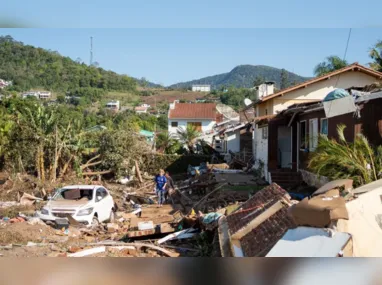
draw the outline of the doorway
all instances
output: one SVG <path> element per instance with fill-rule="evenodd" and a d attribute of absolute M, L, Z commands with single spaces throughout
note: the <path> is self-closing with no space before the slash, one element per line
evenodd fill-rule
<path fill-rule="evenodd" d="M 292 129 L 291 127 L 283 126 L 279 126 L 278 129 L 278 156 L 277 154 L 278 160 L 278 166 L 282 168 L 292 168 Z"/>

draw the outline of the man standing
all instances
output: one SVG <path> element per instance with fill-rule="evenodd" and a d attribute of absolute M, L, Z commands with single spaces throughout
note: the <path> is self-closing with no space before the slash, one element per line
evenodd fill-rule
<path fill-rule="evenodd" d="M 168 171 L 166 171 L 165 175 L 167 182 L 166 187 L 165 198 L 166 202 L 168 199 L 169 194 L 171 198 L 171 190 L 172 192 L 175 188 L 173 180 Z"/>
<path fill-rule="evenodd" d="M 165 176 L 165 173 L 163 169 L 160 169 L 159 174 L 155 177 L 156 189 L 155 188 L 156 193 L 158 196 L 158 201 L 159 207 L 162 207 L 163 204 L 165 199 L 164 200 L 165 189 L 166 191 L 167 180 Z"/>

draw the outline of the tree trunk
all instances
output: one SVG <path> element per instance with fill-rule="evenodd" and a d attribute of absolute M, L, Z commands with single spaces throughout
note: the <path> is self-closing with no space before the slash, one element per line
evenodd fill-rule
<path fill-rule="evenodd" d="M 59 179 L 63 178 L 70 164 L 74 157 L 74 155 L 71 155 L 69 159 L 64 165 L 61 171 L 60 172 L 59 178 L 61 178 Z"/>
<path fill-rule="evenodd" d="M 58 161 L 58 155 L 57 134 L 57 126 L 56 124 L 55 133 L 55 154 L 53 166 L 51 170 L 50 177 L 52 182 L 55 182 L 56 180 L 56 176 Z"/>
<path fill-rule="evenodd" d="M 40 171 L 41 179 L 40 179 L 42 183 L 45 183 L 45 173 L 44 156 L 44 148 L 43 144 L 41 144 L 40 149 L 39 160 L 40 158 L 40 169 L 41 169 Z"/>
<path fill-rule="evenodd" d="M 40 146 L 37 147 L 35 162 L 36 166 L 35 165 L 37 172 L 38 180 L 41 181 L 41 174 L 40 159 Z"/>

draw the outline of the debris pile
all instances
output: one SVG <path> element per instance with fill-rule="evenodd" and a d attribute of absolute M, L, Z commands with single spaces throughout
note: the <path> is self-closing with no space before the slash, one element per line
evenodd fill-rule
<path fill-rule="evenodd" d="M 173 188 L 167 189 L 165 205 L 159 206 L 155 188 L 154 178 L 146 173 L 116 181 L 118 183 L 106 182 L 101 187 L 105 187 L 113 197 L 115 204 L 113 213 L 108 220 L 89 225 L 79 222 L 70 215 L 61 216 L 52 221 L 41 220 L 38 215 L 47 202 L 32 191 L 28 193 L 19 191 L 15 201 L 0 202 L 0 255 L 5 256 L 49 256 L 66 257 L 103 256 L 126 257 L 234 256 L 368 256 L 382 255 L 382 249 L 376 248 L 376 254 L 368 250 L 365 241 L 371 242 L 382 236 L 382 214 L 377 205 L 367 211 L 363 210 L 366 202 L 372 199 L 374 204 L 378 201 L 372 194 L 378 194 L 382 188 L 382 182 L 372 183 L 371 186 L 352 189 L 352 180 L 345 179 L 331 182 L 309 195 L 295 201 L 292 195 L 275 183 L 268 185 L 261 179 L 243 169 L 233 169 L 226 164 L 206 164 L 196 167 L 188 166 L 187 176 L 174 182 Z M 373 221 L 361 223 L 373 217 Z M 371 232 L 365 235 L 362 231 Z"/>

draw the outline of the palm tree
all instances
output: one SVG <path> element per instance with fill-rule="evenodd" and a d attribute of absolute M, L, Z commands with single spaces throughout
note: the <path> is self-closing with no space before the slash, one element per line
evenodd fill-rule
<path fill-rule="evenodd" d="M 375 62 L 369 63 L 369 64 L 372 69 L 382 72 L 382 40 L 378 42 L 377 42 L 375 46 L 370 50 L 369 55 L 374 61 Z"/>
<path fill-rule="evenodd" d="M 164 133 L 160 133 L 157 137 L 157 140 L 156 144 L 157 148 L 163 150 L 164 153 L 168 154 L 172 154 L 175 152 L 178 145 L 176 140 L 174 139 L 172 135 L 167 132 L 162 132 Z"/>
<path fill-rule="evenodd" d="M 200 135 L 200 133 L 191 125 L 187 125 L 186 129 L 180 128 L 177 129 L 178 136 L 181 142 L 186 145 L 190 153 L 194 153 L 193 148 L 193 146 L 196 140 Z"/>
<path fill-rule="evenodd" d="M 337 70 L 347 66 L 348 65 L 347 61 L 342 59 L 337 56 L 329 56 L 322 62 L 317 65 L 314 69 L 314 74 L 317 76 L 321 76 L 326 74 Z"/>
<path fill-rule="evenodd" d="M 355 139 L 353 143 L 348 143 L 345 138 L 344 133 L 345 125 L 340 125 L 337 127 L 338 141 L 334 139 L 329 139 L 325 136 L 321 136 L 319 139 L 318 146 L 315 152 L 311 154 L 308 167 L 316 173 L 320 175 L 326 176 L 332 179 L 338 179 L 349 178 L 354 180 L 355 185 L 363 185 L 379 179 L 382 169 L 382 145 L 375 149 L 370 145 L 366 137 L 362 135 L 358 135 Z"/>

